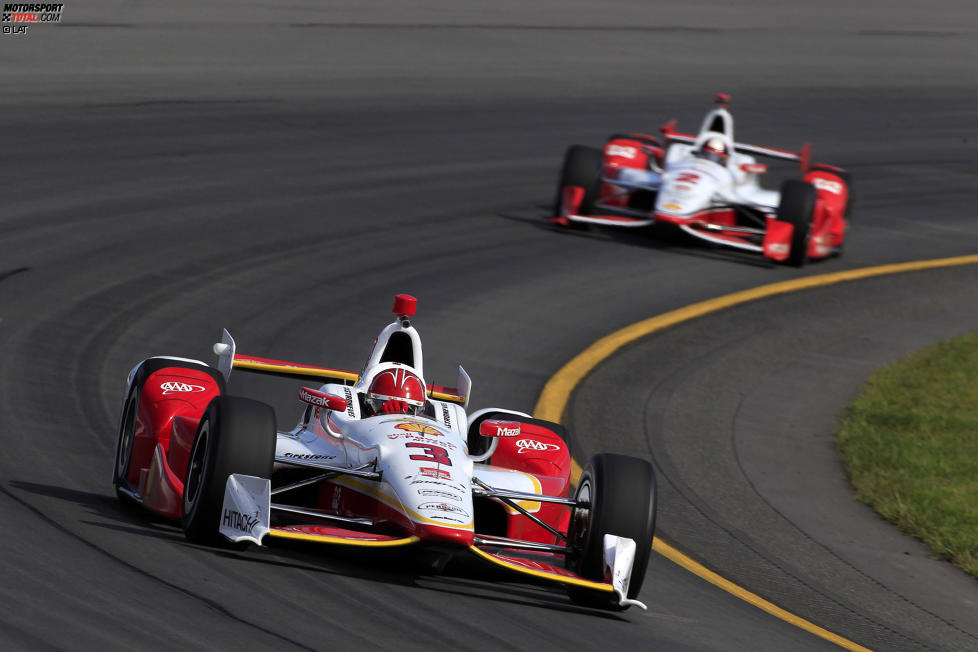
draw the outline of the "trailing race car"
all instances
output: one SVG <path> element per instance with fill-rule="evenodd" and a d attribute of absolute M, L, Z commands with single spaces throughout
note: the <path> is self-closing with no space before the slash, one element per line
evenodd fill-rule
<path fill-rule="evenodd" d="M 574 144 L 567 150 L 561 173 L 552 221 L 563 226 L 583 226 L 590 223 L 626 227 L 640 227 L 660 223 L 672 224 L 688 234 L 713 243 L 761 254 L 766 258 L 801 266 L 810 258 L 821 258 L 841 253 L 851 209 L 851 177 L 845 170 L 830 165 L 810 165 L 810 144 L 795 152 L 735 142 L 728 95 L 716 95 L 717 106 L 707 113 L 698 136 L 675 132 L 675 120 L 660 128 L 665 142 L 644 134 L 612 135 L 601 149 Z M 779 192 L 760 188 L 759 177 L 768 167 L 756 161 L 755 156 L 799 162 L 803 178 L 784 181 Z"/>
<path fill-rule="evenodd" d="M 571 484 L 572 461 L 566 432 L 559 424 L 538 420 L 522 412 L 493 408 L 466 414 L 472 383 L 460 365 L 456 389 L 424 383 L 421 339 L 409 320 L 416 308 L 415 298 L 399 294 L 393 302 L 397 319 L 381 331 L 360 374 L 241 355 L 227 330 L 214 349 L 220 360 L 216 369 L 200 361 L 171 357 L 146 358 L 129 373 L 118 439 L 113 481 L 121 499 L 140 504 L 162 516 L 180 520 L 189 541 L 219 545 L 243 541 L 261 545 L 275 539 L 374 547 L 422 546 L 441 554 L 468 553 L 508 569 L 565 585 L 575 603 L 620 610 L 636 604 L 649 558 L 656 516 L 655 475 L 649 461 L 604 453 L 592 458 L 574 490 Z M 257 401 L 225 393 L 232 368 L 299 379 L 321 378 L 326 384 L 298 389 L 302 413 L 295 429 L 277 433 L 273 408 Z"/>

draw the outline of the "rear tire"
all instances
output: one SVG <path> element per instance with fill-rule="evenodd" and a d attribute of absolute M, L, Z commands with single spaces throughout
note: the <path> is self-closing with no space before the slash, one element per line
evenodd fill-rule
<path fill-rule="evenodd" d="M 778 210 L 778 220 L 790 223 L 794 226 L 790 252 L 787 262 L 791 265 L 797 267 L 803 267 L 808 259 L 808 248 L 811 235 L 812 223 L 817 192 L 814 186 L 801 180 L 787 180 L 782 184 L 780 202 Z"/>
<path fill-rule="evenodd" d="M 593 457 L 582 474 L 576 494 L 577 500 L 590 506 L 574 508 L 568 533 L 568 545 L 572 550 L 567 559 L 567 567 L 584 578 L 595 581 L 604 581 L 603 536 L 607 534 L 630 538 L 636 542 L 636 552 L 627 597 L 634 599 L 638 594 L 643 583 L 650 555 L 655 529 L 657 494 L 654 469 L 648 461 L 632 457 L 612 454 L 598 454 Z M 568 590 L 572 601 L 581 605 L 620 610 L 614 595 L 573 587 Z"/>
<path fill-rule="evenodd" d="M 604 162 L 604 156 L 602 150 L 587 146 L 573 145 L 566 151 L 556 194 L 553 213 L 556 217 L 561 215 L 563 189 L 568 186 L 579 186 L 585 188 L 585 195 L 579 208 L 579 213 L 583 215 L 591 213 L 598 196 L 601 174 Z M 568 226 L 581 229 L 587 228 L 587 224 L 570 222 Z"/>
<path fill-rule="evenodd" d="M 195 543 L 218 545 L 225 541 L 219 532 L 220 518 L 228 475 L 233 473 L 270 478 L 274 461 L 276 438 L 276 427 L 274 411 L 270 406 L 253 400 L 239 397 L 217 396 L 209 404 L 199 424 L 189 458 L 182 502 L 182 526 L 187 539 Z"/>

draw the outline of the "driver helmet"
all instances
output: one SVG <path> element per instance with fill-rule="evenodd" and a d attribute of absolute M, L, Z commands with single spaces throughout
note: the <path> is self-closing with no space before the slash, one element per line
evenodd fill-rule
<path fill-rule="evenodd" d="M 711 137 L 704 142 L 697 154 L 700 158 L 704 158 L 720 164 L 726 164 L 727 159 L 729 154 L 725 142 L 720 137 Z"/>
<path fill-rule="evenodd" d="M 424 407 L 426 400 L 426 393 L 425 386 L 421 378 L 407 367 L 395 363 L 381 371 L 373 378 L 368 389 L 366 402 L 373 414 L 407 414 L 416 415 Z"/>

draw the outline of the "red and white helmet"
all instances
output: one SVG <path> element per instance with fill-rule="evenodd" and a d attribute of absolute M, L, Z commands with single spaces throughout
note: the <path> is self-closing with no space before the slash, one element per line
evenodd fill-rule
<path fill-rule="evenodd" d="M 390 367 L 384 369 L 375 375 L 367 391 L 367 401 L 375 414 L 381 412 L 384 405 L 390 401 L 401 402 L 407 405 L 412 412 L 424 406 L 426 401 L 426 391 L 423 380 L 409 368 L 393 362 Z"/>
<path fill-rule="evenodd" d="M 718 137 L 711 137 L 705 141 L 701 147 L 700 152 L 701 157 L 711 160 L 718 163 L 725 164 L 729 154 L 724 140 Z"/>

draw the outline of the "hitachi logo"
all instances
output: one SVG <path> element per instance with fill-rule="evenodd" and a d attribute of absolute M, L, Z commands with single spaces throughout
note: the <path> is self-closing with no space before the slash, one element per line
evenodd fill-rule
<path fill-rule="evenodd" d="M 251 531 L 259 522 L 258 516 L 253 516 L 245 515 L 233 510 L 225 509 L 223 514 L 222 525 L 226 526 L 230 528 L 242 531 Z"/>

